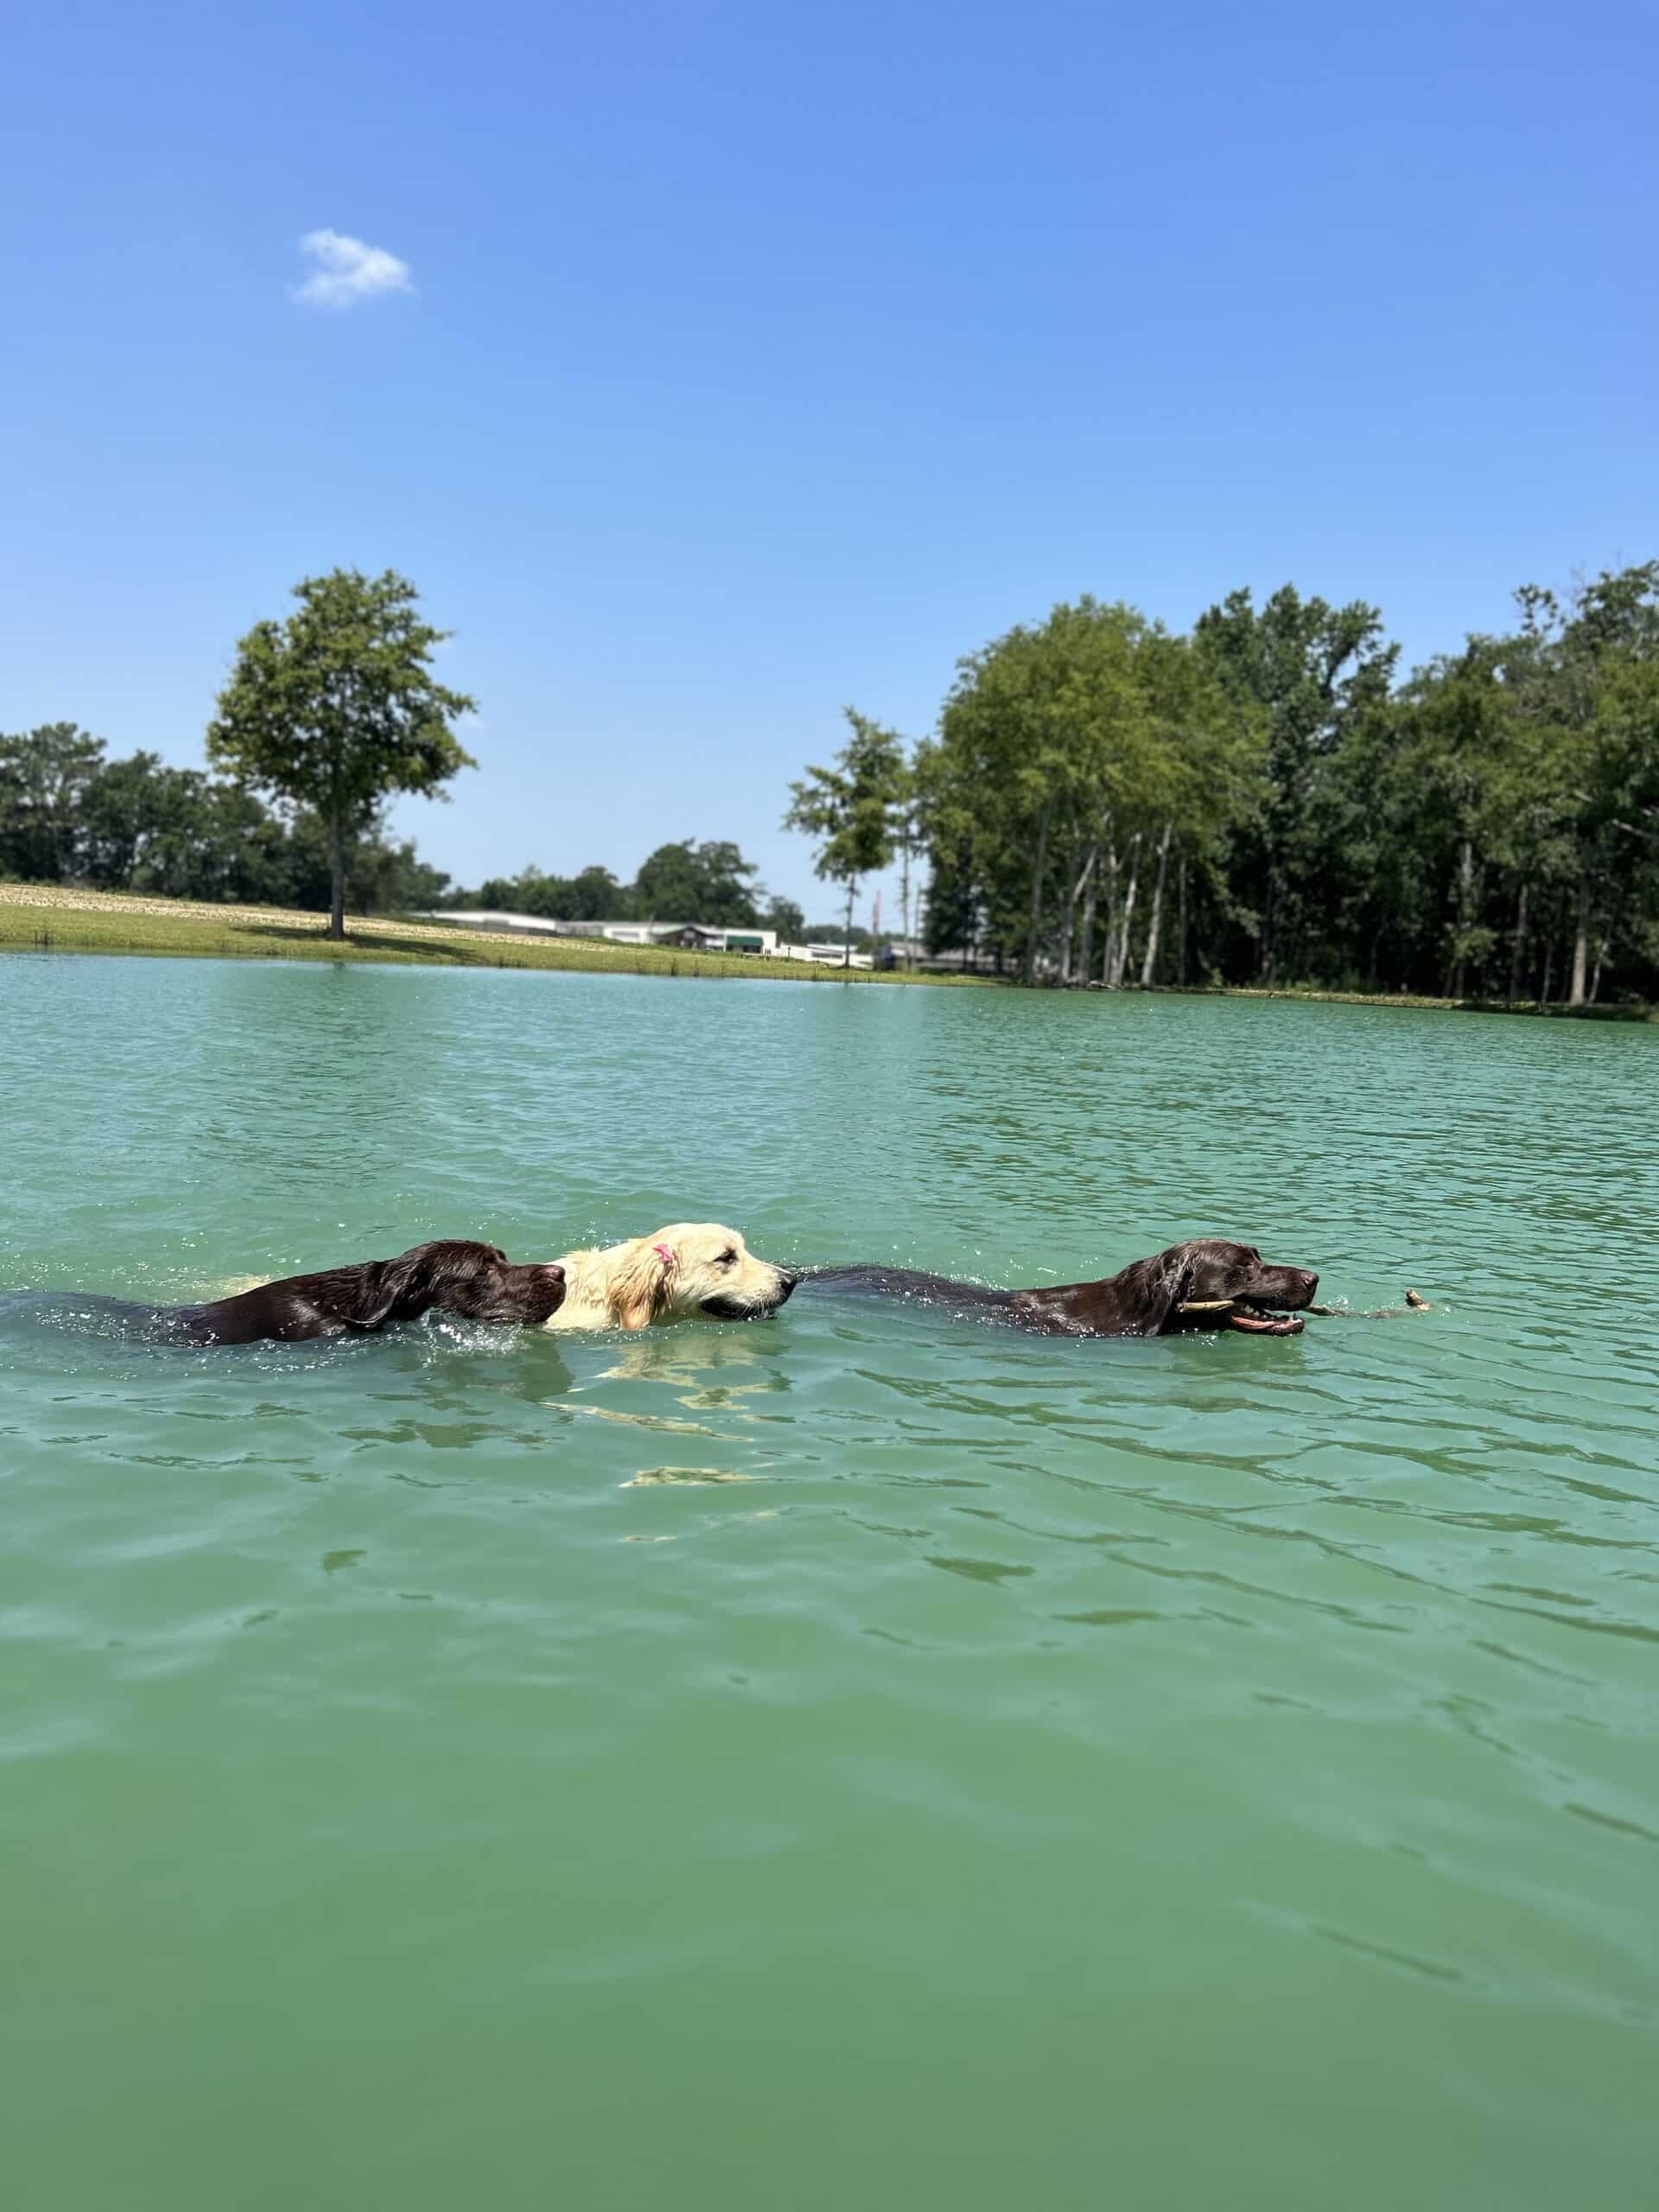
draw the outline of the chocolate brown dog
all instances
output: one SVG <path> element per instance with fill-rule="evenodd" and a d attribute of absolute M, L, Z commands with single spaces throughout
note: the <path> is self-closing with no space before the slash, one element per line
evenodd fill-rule
<path fill-rule="evenodd" d="M 1044 1288 L 1001 1290 L 878 1263 L 808 1270 L 800 1285 L 896 1296 L 967 1315 L 982 1315 L 1037 1333 L 1090 1337 L 1152 1336 L 1222 1327 L 1257 1334 L 1289 1335 L 1302 1330 L 1301 1312 L 1312 1303 L 1319 1277 L 1311 1271 L 1264 1262 L 1256 1249 L 1221 1239 L 1180 1243 L 1101 1281 Z"/>
<path fill-rule="evenodd" d="M 486 1323 L 535 1325 L 545 1322 L 559 1307 L 565 1295 L 564 1271 L 556 1262 L 511 1265 L 501 1249 L 474 1241 L 441 1240 L 423 1243 L 392 1259 L 368 1262 L 276 1281 L 228 1298 L 160 1316 L 175 1338 L 198 1344 L 244 1344 L 264 1340 L 290 1342 L 378 1332 L 391 1323 L 413 1319 L 434 1308 Z"/>

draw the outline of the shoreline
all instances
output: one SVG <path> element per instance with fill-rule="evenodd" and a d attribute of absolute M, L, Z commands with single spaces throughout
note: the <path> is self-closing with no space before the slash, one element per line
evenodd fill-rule
<path fill-rule="evenodd" d="M 1659 1021 L 1659 1007 L 1643 1001 L 1598 1003 L 1575 1007 L 1559 1003 L 1483 999 L 1459 999 L 1402 993 L 1375 993 L 1310 987 L 1155 985 L 1147 988 L 1147 995 L 1289 1001 L 1474 1014 L 1643 1024 Z"/>
<path fill-rule="evenodd" d="M 1014 988 L 1008 978 L 977 972 L 852 969 L 752 956 L 616 945 L 590 939 L 547 938 L 378 917 L 348 918 L 344 942 L 327 939 L 326 916 L 298 910 L 204 903 L 73 888 L 0 883 L 0 953 L 97 954 L 132 957 L 325 960 L 401 965 L 645 975 L 679 978 Z M 1636 1002 L 1581 1007 L 1287 986 L 1167 984 L 1121 995 L 1238 998 L 1576 1020 L 1647 1023 L 1659 1021 L 1659 1007 Z"/>
<path fill-rule="evenodd" d="M 986 985 L 994 978 L 842 968 L 750 956 L 618 945 L 590 939 L 549 938 L 381 918 L 347 916 L 344 941 L 328 939 L 327 915 L 270 906 L 226 906 L 73 888 L 0 883 L 0 952 L 320 961 L 480 969 L 509 969 L 816 983 Z"/>

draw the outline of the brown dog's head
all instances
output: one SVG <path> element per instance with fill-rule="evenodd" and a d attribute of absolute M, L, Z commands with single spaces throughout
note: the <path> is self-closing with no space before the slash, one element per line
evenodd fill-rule
<path fill-rule="evenodd" d="M 1305 1325 L 1296 1316 L 1313 1301 L 1319 1283 L 1318 1274 L 1297 1268 L 1265 1262 L 1256 1248 L 1220 1239 L 1202 1239 L 1171 1247 L 1146 1265 L 1161 1271 L 1162 1281 L 1172 1293 L 1161 1331 L 1228 1328 L 1252 1333 L 1286 1335 L 1299 1332 Z"/>
<path fill-rule="evenodd" d="M 464 1318 L 499 1325 L 538 1325 L 556 1313 L 565 1296 L 564 1269 L 556 1262 L 512 1265 L 499 1248 L 465 1240 L 437 1240 L 413 1249 L 385 1265 L 388 1279 L 384 1289 L 392 1294 L 392 1319 L 404 1306 L 412 1313 L 435 1307 Z"/>

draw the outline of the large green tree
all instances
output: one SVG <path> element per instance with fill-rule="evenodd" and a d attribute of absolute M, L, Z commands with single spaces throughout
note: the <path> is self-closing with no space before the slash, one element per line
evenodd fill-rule
<path fill-rule="evenodd" d="M 1252 720 L 1233 714 L 1214 676 L 1192 646 L 1126 605 L 1086 598 L 1055 607 L 1041 626 L 1020 626 L 963 661 L 942 714 L 938 744 L 919 752 L 915 769 L 933 868 L 927 923 L 931 947 L 987 945 L 999 962 L 1014 956 L 1024 982 L 1156 981 L 1164 949 L 1170 883 L 1182 883 L 1190 858 L 1205 855 L 1228 810 L 1238 810 L 1252 770 Z"/>
<path fill-rule="evenodd" d="M 446 635 L 421 619 L 415 585 L 391 570 L 371 579 L 356 570 L 339 569 L 295 587 L 298 607 L 284 624 L 261 620 L 240 640 L 235 668 L 207 734 L 208 758 L 251 789 L 267 791 L 289 808 L 313 810 L 325 827 L 330 861 L 330 936 L 342 938 L 348 854 L 388 798 L 401 791 L 442 797 L 442 785 L 471 761 L 452 726 L 474 706 L 471 697 L 438 683 L 429 663 Z"/>
<path fill-rule="evenodd" d="M 819 841 L 814 870 L 821 879 L 844 884 L 846 891 L 845 965 L 850 966 L 852 917 L 859 880 L 885 867 L 892 857 L 894 842 L 893 817 L 905 768 L 904 744 L 896 734 L 849 707 L 843 710 L 852 734 L 830 768 L 809 767 L 804 779 L 791 784 L 791 801 L 782 826 L 804 832 Z"/>
<path fill-rule="evenodd" d="M 1567 1003 L 1580 1006 L 1593 997 L 1605 954 L 1638 920 L 1631 895 L 1652 882 L 1659 779 L 1659 561 L 1604 573 L 1577 588 L 1565 607 L 1548 592 L 1529 586 L 1520 594 L 1529 656 L 1520 685 L 1528 713 L 1541 728 L 1558 767 L 1558 831 L 1570 855 L 1572 918 Z"/>
<path fill-rule="evenodd" d="M 1399 648 L 1385 639 L 1379 611 L 1361 601 L 1336 607 L 1316 596 L 1305 600 L 1287 583 L 1256 610 L 1249 590 L 1236 591 L 1198 617 L 1194 642 L 1240 714 L 1261 716 L 1267 734 L 1266 779 L 1253 820 L 1238 824 L 1233 864 L 1235 896 L 1255 914 L 1261 980 L 1269 982 L 1306 972 L 1338 856 L 1321 849 L 1316 826 L 1321 817 L 1322 785 L 1333 759 L 1370 716 L 1386 712 Z"/>
<path fill-rule="evenodd" d="M 745 859 L 736 843 L 722 840 L 697 842 L 691 839 L 658 846 L 639 867 L 633 887 L 634 909 L 646 919 L 686 921 L 710 927 L 755 925 L 759 921 L 757 866 Z"/>
<path fill-rule="evenodd" d="M 0 871 L 29 880 L 59 883 L 74 879 L 83 860 L 86 799 L 105 766 L 105 745 L 72 722 L 60 721 L 13 736 L 0 735 Z"/>

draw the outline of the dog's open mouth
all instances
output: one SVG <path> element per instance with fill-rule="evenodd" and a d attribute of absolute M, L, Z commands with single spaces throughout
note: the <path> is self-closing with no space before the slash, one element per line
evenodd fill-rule
<path fill-rule="evenodd" d="M 1282 1336 L 1300 1332 L 1305 1325 L 1303 1316 L 1297 1314 L 1238 1305 L 1224 1316 L 1224 1325 L 1227 1328 L 1251 1333 L 1262 1333 Z"/>
<path fill-rule="evenodd" d="M 1245 1300 L 1223 1299 L 1182 1301 L 1177 1312 L 1198 1319 L 1200 1325 L 1237 1331 L 1241 1332 L 1286 1336 L 1300 1332 L 1306 1325 L 1301 1314 L 1253 1306 Z"/>

